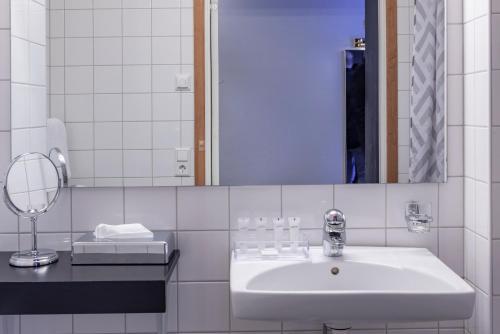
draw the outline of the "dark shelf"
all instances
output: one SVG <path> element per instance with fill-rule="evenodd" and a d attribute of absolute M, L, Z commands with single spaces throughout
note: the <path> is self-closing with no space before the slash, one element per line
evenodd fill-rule
<path fill-rule="evenodd" d="M 59 252 L 59 261 L 52 265 L 36 268 L 17 268 L 10 266 L 8 262 L 11 252 L 0 252 L 0 315 L 25 314 L 85 314 L 108 313 L 164 313 L 166 309 L 166 293 L 167 285 L 179 259 L 180 252 L 176 249 L 170 257 L 168 265 L 71 265 L 71 252 Z"/>

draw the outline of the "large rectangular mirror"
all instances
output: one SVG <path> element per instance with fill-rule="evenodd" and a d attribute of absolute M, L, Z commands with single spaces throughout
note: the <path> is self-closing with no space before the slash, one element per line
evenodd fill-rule
<path fill-rule="evenodd" d="M 59 1 L 11 0 L 12 39 L 12 157 L 31 151 L 48 154 L 60 163 L 61 156 L 67 165 L 68 186 L 115 186 L 241 185 L 446 182 L 445 29 L 445 1 L 347 0 L 251 0 L 135 1 Z"/>

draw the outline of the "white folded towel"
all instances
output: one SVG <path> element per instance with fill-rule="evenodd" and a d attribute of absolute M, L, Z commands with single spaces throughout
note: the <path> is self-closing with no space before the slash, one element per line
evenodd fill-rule
<path fill-rule="evenodd" d="M 153 233 L 141 224 L 134 223 L 132 224 L 111 225 L 105 224 L 100 224 L 95 228 L 94 235 L 97 239 L 106 239 L 104 238 L 113 239 L 153 239 Z"/>

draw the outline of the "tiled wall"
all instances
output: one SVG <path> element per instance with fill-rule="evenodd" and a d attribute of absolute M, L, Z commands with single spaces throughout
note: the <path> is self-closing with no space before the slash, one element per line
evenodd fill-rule
<path fill-rule="evenodd" d="M 71 240 L 102 222 L 110 223 L 141 222 L 150 228 L 175 231 L 182 254 L 175 280 L 169 290 L 170 332 L 200 332 L 313 333 L 320 329 L 318 324 L 275 323 L 237 320 L 231 317 L 229 294 L 229 258 L 231 234 L 238 216 L 302 216 L 305 231 L 315 244 L 320 240 L 321 214 L 325 209 L 336 207 L 344 211 L 348 219 L 348 244 L 355 245 L 423 246 L 429 248 L 459 274 L 464 275 L 463 225 L 464 221 L 462 111 L 461 60 L 462 48 L 461 1 L 450 0 L 449 13 L 449 65 L 457 76 L 454 81 L 449 80 L 449 126 L 448 155 L 450 178 L 446 184 L 404 185 L 276 186 L 263 187 L 157 188 L 106 188 L 65 190 L 54 210 L 41 218 L 40 225 L 40 246 L 69 249 Z M 0 333 L 130 333 L 154 331 L 154 318 L 146 315 L 67 315 L 10 317 L 8 332 L 0 327 Z M 458 334 L 463 332 L 463 322 L 444 322 L 438 323 L 365 325 L 359 332 L 376 334 L 388 332 L 392 334 L 437 333 Z M 405 202 L 412 199 L 432 201 L 435 220 L 432 233 L 420 235 L 407 233 L 403 215 Z M 0 249 L 9 251 L 29 247 L 28 223 L 19 221 L 0 204 Z M 0 132 L 0 162 L 8 162 L 10 155 L 10 145 L 3 146 L 10 138 L 9 132 Z M 0 0 L 0 26 L 9 29 L 9 21 L 1 16 L 10 1 Z M 0 103 L 0 120 L 10 116 L 9 106 Z M 10 68 L 9 57 L 0 57 L 0 76 L 2 67 Z M 163 3 L 178 4 L 179 0 L 162 0 Z M 479 264 L 483 253 L 479 252 L 474 260 Z M 82 4 L 91 2 L 83 0 L 67 1 Z M 114 0 L 97 0 L 108 5 Z M 123 4 L 135 2 L 123 0 Z"/>
<path fill-rule="evenodd" d="M 397 25 L 398 47 L 398 161 L 398 180 L 402 183 L 407 183 L 409 177 L 408 173 L 409 165 L 409 152 L 410 100 L 411 76 L 411 56 L 413 52 L 413 46 L 414 38 L 413 34 L 414 8 L 414 0 L 399 0 L 397 3 L 397 12 L 398 20 Z"/>
<path fill-rule="evenodd" d="M 176 148 L 193 148 L 194 124 L 193 89 L 181 92 L 176 89 L 175 75 L 179 73 L 193 73 L 193 37 L 192 2 L 176 0 L 67 0 L 51 1 L 50 14 L 50 96 L 51 116 L 59 118 L 66 123 L 72 175 L 75 184 L 110 186 L 192 185 L 194 177 L 175 177 Z"/>
<path fill-rule="evenodd" d="M 11 4 L 11 60 L 11 105 L 12 111 L 11 115 L 12 137 L 12 157 L 27 152 L 41 152 L 46 153 L 47 149 L 46 139 L 47 107 L 46 50 L 46 14 L 45 1 L 35 0 L 13 0 Z"/>
<path fill-rule="evenodd" d="M 492 173 L 491 174 L 492 179 L 491 198 L 492 208 L 491 213 L 492 229 L 491 233 L 492 241 L 492 258 L 491 262 L 492 270 L 492 293 L 493 297 L 492 308 L 492 319 L 493 333 L 497 334 L 500 333 L 500 270 L 498 264 L 500 260 L 500 211 L 497 206 L 500 200 L 500 93 L 500 0 L 492 0 L 491 7 L 491 45 L 492 49 L 491 58 L 491 87 L 492 97 L 491 101 L 492 105 L 491 128 Z"/>
<path fill-rule="evenodd" d="M 491 200 L 490 191 L 491 187 L 490 140 L 491 129 L 490 86 L 490 0 L 484 0 L 478 1 L 464 0 L 463 14 L 464 26 L 463 30 L 464 42 L 464 119 L 465 126 L 464 135 L 464 171 L 465 175 L 464 196 L 465 209 L 464 213 L 465 225 L 465 277 L 476 289 L 476 307 L 474 316 L 466 323 L 466 330 L 471 333 L 491 333 L 491 293 L 491 207 L 495 205 Z"/>
<path fill-rule="evenodd" d="M 462 206 L 461 184 L 451 182 L 446 184 L 396 185 L 282 186 L 255 187 L 123 188 L 77 189 L 65 192 L 54 211 L 43 217 L 39 225 L 41 246 L 65 250 L 70 249 L 70 241 L 102 222 L 117 224 L 128 222 L 141 222 L 151 229 L 172 230 L 177 232 L 178 245 L 182 253 L 176 277 L 178 283 L 171 287 L 171 298 L 179 302 L 169 304 L 172 308 L 171 331 L 186 332 L 229 332 L 252 331 L 278 332 L 320 330 L 319 324 L 302 324 L 255 322 L 233 319 L 229 312 L 229 258 L 231 238 L 237 216 L 302 216 L 304 230 L 313 244 L 319 244 L 321 236 L 322 214 L 327 208 L 338 207 L 344 211 L 348 219 L 348 245 L 420 246 L 429 248 L 459 274 L 463 276 L 463 216 L 457 208 Z M 140 324 L 151 325 L 148 316 L 66 316 L 62 315 L 55 318 L 58 322 L 49 322 L 46 317 L 23 317 L 20 323 L 21 333 L 30 333 L 25 328 L 36 328 L 35 324 L 42 321 L 48 329 L 66 324 L 65 328 L 53 329 L 57 333 L 70 332 L 73 323 L 75 333 L 97 332 L 97 328 L 108 328 L 108 332 L 122 332 L 127 318 L 129 333 L 132 325 L 139 330 Z M 434 227 L 430 234 L 411 234 L 407 231 L 403 214 L 405 202 L 412 199 L 431 201 L 434 209 Z M 29 246 L 28 224 L 24 221 L 19 222 L 20 234 L 16 233 L 16 219 L 6 212 L 3 216 L 12 222 L 10 233 L 0 233 L 3 249 L 12 250 Z M 437 334 L 438 323 L 388 325 L 394 330 L 400 326 L 412 328 L 433 328 Z M 458 333 L 462 322 L 445 322 L 440 324 L 442 328 L 454 328 L 453 333 Z M 368 326 L 385 332 L 385 324 Z"/>
<path fill-rule="evenodd" d="M 10 0 L 0 0 L 0 168 L 3 172 L 7 167 L 10 161 L 11 153 L 11 132 L 10 110 L 11 100 L 10 96 L 11 88 L 11 76 L 10 61 L 11 53 L 10 49 L 11 41 L 10 18 Z"/>

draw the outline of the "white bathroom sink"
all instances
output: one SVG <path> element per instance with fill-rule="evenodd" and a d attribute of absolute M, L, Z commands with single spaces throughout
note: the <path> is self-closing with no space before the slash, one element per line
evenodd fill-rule
<path fill-rule="evenodd" d="M 242 260 L 232 257 L 230 282 L 233 314 L 238 318 L 264 320 L 287 320 L 328 322 L 373 321 L 394 322 L 452 320 L 471 318 L 474 304 L 474 290 L 428 250 L 417 248 L 345 247 L 343 257 L 333 258 L 323 256 L 322 247 L 311 247 L 309 258 L 302 260 Z M 332 273 L 332 268 L 338 268 L 337 276 Z"/>

